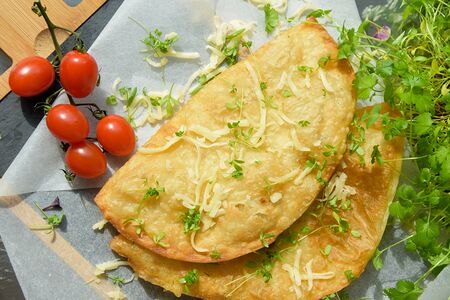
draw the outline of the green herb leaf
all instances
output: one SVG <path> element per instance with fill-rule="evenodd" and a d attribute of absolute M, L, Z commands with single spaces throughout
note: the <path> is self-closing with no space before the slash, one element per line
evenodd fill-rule
<path fill-rule="evenodd" d="M 198 283 L 199 279 L 199 274 L 198 270 L 194 269 L 190 271 L 185 275 L 185 276 L 179 279 L 179 283 L 184 285 L 185 292 L 188 293 L 189 293 L 189 287 L 193 285 Z"/>
<path fill-rule="evenodd" d="M 404 280 L 399 280 L 401 281 L 398 281 L 395 288 L 390 288 L 384 289 L 384 293 L 392 300 L 414 300 L 419 298 L 423 291 L 420 287 L 413 282 Z"/>
<path fill-rule="evenodd" d="M 284 90 L 282 94 L 283 96 L 287 98 L 287 97 L 291 97 L 292 96 L 292 92 L 288 90 Z"/>
<path fill-rule="evenodd" d="M 351 235 L 356 238 L 360 238 L 361 237 L 361 233 L 357 230 L 351 230 Z"/>
<path fill-rule="evenodd" d="M 328 244 L 323 250 L 320 250 L 323 255 L 325 256 L 329 256 L 330 252 L 331 254 L 332 246 Z"/>
<path fill-rule="evenodd" d="M 210 253 L 210 257 L 214 259 L 220 259 L 221 257 L 221 255 L 219 251 L 215 250 L 214 250 Z"/>
<path fill-rule="evenodd" d="M 268 33 L 272 33 L 279 24 L 279 17 L 278 12 L 274 9 L 272 8 L 270 4 L 266 4 L 264 7 L 265 19 L 265 31 Z"/>
<path fill-rule="evenodd" d="M 383 262 L 381 256 L 382 252 L 377 249 L 376 249 L 375 253 L 372 259 L 372 263 L 374 267 L 377 271 L 381 270 L 383 266 Z"/>
<path fill-rule="evenodd" d="M 161 232 L 156 235 L 153 236 L 153 240 L 155 244 L 160 246 L 166 248 L 169 246 L 168 244 L 162 241 L 166 236 L 167 235 L 163 232 Z"/>
<path fill-rule="evenodd" d="M 377 79 L 375 75 L 362 72 L 363 71 L 358 71 L 356 74 L 356 79 L 355 79 L 353 84 L 356 89 L 358 98 L 364 100 L 368 99 L 371 95 L 373 89 L 377 83 Z"/>
<path fill-rule="evenodd" d="M 345 270 L 344 273 L 348 281 L 353 281 L 355 278 L 353 274 L 352 270 Z"/>
<path fill-rule="evenodd" d="M 298 121 L 298 124 L 302 127 L 306 127 L 310 125 L 310 122 L 306 120 L 302 120 Z"/>
<path fill-rule="evenodd" d="M 186 234 L 190 232 L 194 232 L 199 230 L 200 228 L 201 214 L 199 211 L 198 206 L 197 208 L 193 208 L 188 210 L 182 217 L 182 221 L 184 225 L 184 233 Z"/>
<path fill-rule="evenodd" d="M 373 148 L 371 155 L 371 163 L 374 164 L 375 162 L 376 161 L 380 166 L 383 165 L 384 160 L 383 159 L 379 150 L 379 145 L 374 145 Z"/>
<path fill-rule="evenodd" d="M 273 234 L 261 232 L 259 238 L 262 244 L 265 248 L 268 248 L 269 246 L 268 240 L 274 237 L 274 235 Z"/>
<path fill-rule="evenodd" d="M 431 128 L 433 124 L 433 122 L 431 118 L 431 114 L 427 112 L 428 113 L 423 113 L 416 117 L 414 121 L 414 130 L 417 135 L 420 136 L 427 134 L 428 132 Z"/>
<path fill-rule="evenodd" d="M 111 95 L 107 97 L 106 100 L 106 104 L 111 105 L 116 105 L 117 103 L 117 97 L 115 95 Z"/>
<path fill-rule="evenodd" d="M 174 134 L 178 137 L 182 137 L 185 133 L 185 131 L 180 130 L 178 131 Z"/>
<path fill-rule="evenodd" d="M 307 18 L 312 17 L 319 18 L 324 16 L 328 16 L 331 12 L 331 10 L 316 9 L 307 15 Z"/>
<path fill-rule="evenodd" d="M 131 218 L 128 218 L 123 221 L 123 225 L 126 225 L 131 223 L 135 228 L 135 231 L 138 236 L 140 236 L 145 232 L 145 228 L 144 225 L 145 221 L 143 219 L 130 217 Z"/>

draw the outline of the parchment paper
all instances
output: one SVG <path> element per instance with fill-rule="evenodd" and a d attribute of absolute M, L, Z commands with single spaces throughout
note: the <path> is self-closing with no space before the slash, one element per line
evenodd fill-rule
<path fill-rule="evenodd" d="M 25 226 L 30 220 L 21 215 L 21 211 L 14 208 L 27 203 L 38 214 L 32 203 L 37 202 L 43 206 L 59 196 L 66 216 L 63 224 L 58 231 L 63 239 L 93 265 L 116 258 L 107 244 L 116 231 L 108 224 L 103 232 L 93 232 L 90 227 L 103 217 L 92 201 L 98 190 L 84 188 L 101 186 L 108 175 L 98 181 L 78 181 L 74 187 L 69 186 L 58 170 L 63 167 L 62 153 L 42 122 L 38 127 L 6 173 L 3 181 L 2 194 L 34 193 L 22 195 L 23 199 L 11 206 L 4 198 L 0 198 L 0 232 L 26 299 L 102 299 L 100 295 L 82 279 L 75 262 L 71 265 L 65 261 L 67 254 L 56 251 Z M 213 31 L 212 18 L 215 12 L 227 20 L 238 18 L 258 22 L 258 30 L 253 39 L 257 48 L 268 38 L 263 29 L 264 16 L 262 11 L 241 0 L 173 0 L 169 1 L 155 0 L 128 0 L 122 5 L 90 50 L 99 63 L 103 80 L 100 88 L 88 99 L 106 107 L 104 99 L 110 92 L 111 83 L 118 77 L 122 78 L 125 84 L 158 89 L 164 88 L 159 73 L 151 69 L 137 52 L 141 47 L 139 40 L 146 34 L 127 18 L 131 16 L 141 21 L 151 29 L 158 28 L 164 32 L 177 31 L 181 37 L 178 43 L 178 49 L 201 52 L 201 62 L 206 62 L 208 56 L 204 49 L 206 37 Z M 382 288 L 393 286 L 398 279 L 414 279 L 426 269 L 418 255 L 406 251 L 400 246 L 386 252 L 384 259 L 385 266 L 379 274 L 369 265 L 361 278 L 355 281 L 348 289 L 352 299 L 366 296 L 372 299 L 383 299 Z M 176 299 L 169 293 L 141 280 L 137 280 L 122 287 L 129 299 Z M 359 19 L 354 0 L 327 1 L 313 1 L 322 7 L 333 9 L 333 15 L 341 23 L 346 19 L 347 26 L 357 26 Z M 175 61 L 166 67 L 166 79 L 169 85 L 173 82 L 183 85 L 189 75 L 198 68 L 200 62 Z M 385 246 L 405 235 L 404 231 L 394 226 L 384 235 L 381 247 Z M 156 126 L 142 129 L 138 132 L 139 142 L 143 141 L 156 130 Z M 128 277 L 133 273 L 128 268 L 121 268 L 111 274 Z M 289 16 L 300 5 L 302 1 L 289 1 Z M 120 160 L 114 161 L 108 157 L 111 171 L 121 164 Z M 441 296 L 427 294 L 427 299 L 446 300 Z M 108 107 L 110 112 L 121 113 L 121 107 Z M 65 101 L 62 97 L 59 102 Z"/>
<path fill-rule="evenodd" d="M 264 29 L 264 13 L 253 5 L 243 0 L 227 1 L 223 0 L 155 1 L 145 1 L 131 0 L 124 3 L 96 40 L 89 51 L 96 59 L 99 66 L 102 79 L 100 85 L 91 96 L 77 101 L 96 103 L 110 113 L 123 114 L 122 105 L 107 106 L 104 99 L 111 94 L 112 83 L 118 78 L 122 78 L 124 86 L 146 87 L 150 90 L 169 90 L 173 82 L 177 86 L 183 86 L 191 74 L 208 61 L 209 55 L 205 49 L 207 36 L 214 31 L 213 18 L 215 12 L 225 20 L 240 19 L 258 23 L 257 29 L 252 38 L 254 43 L 252 48 L 256 49 L 273 37 L 267 35 Z M 66 181 L 61 170 L 64 169 L 64 154 L 59 147 L 59 143 L 49 132 L 43 119 L 6 172 L 0 182 L 0 195 L 12 195 L 40 191 L 52 191 L 101 187 L 114 170 L 121 166 L 126 159 L 108 156 L 108 172 L 101 178 L 94 180 L 84 180 L 77 178 L 72 186 Z M 164 33 L 175 31 L 181 37 L 174 48 L 184 51 L 198 51 L 202 58 L 192 61 L 171 59 L 170 63 L 165 67 L 165 84 L 162 82 L 160 70 L 151 68 L 143 59 L 145 55 L 137 51 L 145 48 L 141 41 L 146 35 L 145 31 L 128 17 L 136 19 L 153 31 L 156 27 Z M 319 7 L 333 10 L 333 16 L 337 22 L 349 26 L 357 26 L 360 20 L 354 0 L 329 1 L 325 0 L 312 1 Z M 137 130 L 138 144 L 145 142 L 160 126 L 146 126 Z M 290 0 L 287 15 L 293 15 L 304 2 L 299 0 Z M 91 120 L 91 136 L 95 136 L 95 120 Z M 67 98 L 63 94 L 56 103 L 67 102 Z M 333 36 L 337 37 L 336 31 L 332 31 Z"/>

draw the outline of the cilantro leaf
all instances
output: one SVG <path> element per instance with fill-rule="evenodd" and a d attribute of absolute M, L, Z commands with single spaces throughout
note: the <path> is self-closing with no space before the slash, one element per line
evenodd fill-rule
<path fill-rule="evenodd" d="M 201 214 L 197 206 L 196 208 L 192 208 L 187 211 L 182 217 L 182 221 L 184 225 L 184 233 L 186 234 L 190 232 L 194 232 L 199 230 L 200 228 Z"/>
<path fill-rule="evenodd" d="M 398 281 L 395 288 L 390 288 L 384 289 L 384 293 L 392 300 L 414 300 L 419 298 L 423 291 L 419 286 L 414 283 L 410 281 L 403 280 L 399 280 L 401 281 Z"/>
<path fill-rule="evenodd" d="M 268 33 L 272 33 L 279 24 L 279 16 L 277 11 L 273 8 L 272 8 L 270 4 L 266 4 L 264 7 L 265 19 L 265 31 Z"/>
<path fill-rule="evenodd" d="M 432 126 L 433 122 L 431 118 L 431 113 L 426 112 L 421 114 L 415 118 L 414 123 L 414 130 L 416 134 L 420 136 L 424 135 L 429 131 Z"/>
<path fill-rule="evenodd" d="M 189 293 L 189 287 L 199 282 L 199 274 L 198 270 L 194 269 L 188 272 L 187 272 L 185 276 L 179 279 L 179 283 L 183 285 L 184 285 L 184 289 L 186 293 Z"/>
<path fill-rule="evenodd" d="M 107 97 L 106 100 L 106 104 L 111 105 L 116 105 L 117 103 L 117 97 L 115 95 L 111 95 Z"/>
<path fill-rule="evenodd" d="M 355 79 L 353 84 L 356 89 L 357 93 L 357 97 L 360 99 L 365 100 L 369 98 L 373 89 L 377 83 L 377 79 L 376 75 L 367 73 L 360 70 L 356 74 L 356 79 Z"/>
<path fill-rule="evenodd" d="M 269 246 L 268 240 L 274 237 L 274 235 L 273 234 L 261 232 L 259 238 L 262 244 L 265 248 L 268 248 Z"/>
<path fill-rule="evenodd" d="M 317 18 L 325 16 L 328 16 L 331 12 L 331 10 L 316 9 L 307 15 L 307 18 L 313 17 Z"/>
<path fill-rule="evenodd" d="M 383 262 L 381 256 L 382 252 L 377 249 L 376 249 L 373 257 L 372 260 L 373 267 L 378 271 L 381 270 L 383 266 Z"/>

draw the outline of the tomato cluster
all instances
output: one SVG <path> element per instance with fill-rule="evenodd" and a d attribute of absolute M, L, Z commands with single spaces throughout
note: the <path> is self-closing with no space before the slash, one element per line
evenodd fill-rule
<path fill-rule="evenodd" d="M 89 130 L 89 123 L 87 118 L 71 99 L 71 104 L 59 104 L 49 109 L 46 119 L 46 123 L 49 130 L 56 138 L 69 145 L 65 157 L 66 164 L 72 173 L 82 178 L 94 178 L 103 175 L 106 171 L 106 157 L 102 150 L 93 142 L 88 140 Z M 76 50 L 72 50 L 63 57 L 59 66 L 59 76 L 62 87 L 70 97 L 83 98 L 91 94 L 97 83 L 99 75 L 96 61 L 90 54 Z M 33 56 L 24 59 L 14 66 L 10 74 L 9 83 L 12 91 L 23 97 L 29 97 L 38 95 L 46 91 L 55 81 L 56 73 L 52 64 L 47 60 L 41 57 Z M 135 148 L 135 135 L 132 127 L 123 117 L 116 115 L 110 115 L 102 117 L 96 126 L 96 135 L 99 143 L 104 150 L 115 156 L 129 156 Z"/>

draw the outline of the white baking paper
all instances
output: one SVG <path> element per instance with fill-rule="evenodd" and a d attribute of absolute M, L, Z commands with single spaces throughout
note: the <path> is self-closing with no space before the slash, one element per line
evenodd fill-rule
<path fill-rule="evenodd" d="M 101 84 L 92 95 L 77 102 L 95 102 L 110 113 L 123 114 L 122 105 L 112 106 L 105 105 L 105 97 L 111 94 L 111 87 L 116 78 L 121 78 L 125 86 L 147 87 L 148 90 L 169 90 L 173 82 L 177 86 L 183 86 L 191 74 L 208 61 L 209 55 L 205 49 L 206 39 L 214 30 L 213 17 L 216 14 L 222 17 L 225 22 L 235 19 L 257 22 L 257 29 L 252 38 L 254 42 L 253 49 L 257 48 L 273 37 L 266 34 L 264 27 L 264 12 L 244 0 L 215 0 L 144 1 L 133 0 L 125 1 L 91 47 L 89 51 L 97 60 L 102 78 Z M 6 172 L 0 182 L 0 195 L 12 195 L 40 191 L 75 190 L 102 186 L 115 170 L 125 162 L 127 158 L 119 158 L 108 156 L 108 172 L 101 178 L 94 180 L 84 180 L 79 178 L 71 185 L 66 181 L 61 169 L 64 169 L 64 154 L 59 147 L 59 142 L 48 132 L 44 118 L 38 126 Z M 198 51 L 202 58 L 192 61 L 172 59 L 165 69 L 165 84 L 161 78 L 161 71 L 150 67 L 143 59 L 144 55 L 138 51 L 146 47 L 140 42 L 146 35 L 145 31 L 134 23 L 129 17 L 136 19 L 153 31 L 156 27 L 164 33 L 175 31 L 181 36 L 174 49 L 185 51 Z M 354 0 L 331 1 L 327 0 L 315 0 L 311 2 L 324 9 L 332 9 L 334 18 L 341 24 L 345 22 L 346 26 L 358 26 L 360 20 Z M 146 126 L 137 130 L 138 144 L 145 142 L 160 126 Z M 299 0 L 290 0 L 287 15 L 293 15 L 304 2 Z M 91 136 L 94 136 L 96 120 L 91 121 Z M 63 94 L 56 103 L 67 102 L 67 98 Z"/>

